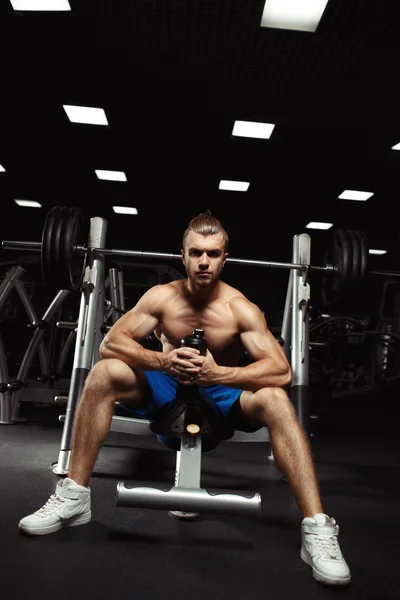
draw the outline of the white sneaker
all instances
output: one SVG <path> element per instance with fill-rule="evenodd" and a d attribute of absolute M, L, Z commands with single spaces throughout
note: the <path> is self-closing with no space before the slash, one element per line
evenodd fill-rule
<path fill-rule="evenodd" d="M 313 518 L 307 517 L 303 519 L 301 529 L 302 537 L 301 556 L 302 560 L 312 567 L 314 579 L 321 583 L 328 585 L 344 586 L 350 584 L 351 576 L 349 568 L 341 552 L 338 541 L 339 527 L 334 519 L 322 513 L 317 513 Z"/>
<path fill-rule="evenodd" d="M 46 535 L 57 531 L 64 527 L 82 525 L 88 523 L 91 519 L 91 503 L 90 488 L 76 484 L 72 479 L 66 478 L 57 483 L 56 490 L 43 507 L 34 513 L 23 518 L 18 525 L 18 529 L 26 534 L 37 535 Z"/>
<path fill-rule="evenodd" d="M 193 520 L 199 517 L 199 513 L 182 511 L 168 511 L 169 515 L 180 519 Z"/>

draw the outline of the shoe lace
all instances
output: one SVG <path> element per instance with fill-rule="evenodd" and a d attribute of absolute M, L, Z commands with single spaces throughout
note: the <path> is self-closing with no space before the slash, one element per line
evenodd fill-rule
<path fill-rule="evenodd" d="M 315 542 L 323 558 L 328 559 L 336 559 L 336 560 L 340 558 L 340 549 L 337 537 L 336 535 L 330 536 L 320 536 L 316 536 Z"/>
<path fill-rule="evenodd" d="M 65 500 L 57 495 L 58 494 L 52 494 L 48 500 L 39 511 L 43 514 L 46 515 L 52 512 L 60 507 L 60 506 Z"/>

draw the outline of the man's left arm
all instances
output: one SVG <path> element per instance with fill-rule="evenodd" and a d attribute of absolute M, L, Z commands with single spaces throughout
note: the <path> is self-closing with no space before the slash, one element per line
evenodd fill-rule
<path fill-rule="evenodd" d="M 231 309 L 237 320 L 242 344 L 253 360 L 249 365 L 231 367 L 217 365 L 209 352 L 205 358 L 198 377 L 198 383 L 220 384 L 239 389 L 254 391 L 263 387 L 285 387 L 290 383 L 292 375 L 290 366 L 281 346 L 268 328 L 266 320 L 262 312 L 255 304 L 244 298 L 237 298 L 231 304 Z"/>

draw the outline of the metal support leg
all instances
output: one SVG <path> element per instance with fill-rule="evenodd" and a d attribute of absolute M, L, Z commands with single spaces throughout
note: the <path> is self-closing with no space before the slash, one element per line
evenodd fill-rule
<path fill-rule="evenodd" d="M 98 313 L 100 309 L 100 304 L 104 288 L 104 255 L 92 255 L 86 269 L 82 286 L 80 307 L 75 345 L 74 361 L 70 384 L 68 399 L 58 460 L 53 466 L 53 472 L 57 474 L 64 474 L 68 473 L 72 440 L 73 424 L 76 408 L 82 392 L 86 378 L 92 366 L 99 323 Z M 99 217 L 95 217 L 91 219 L 88 248 L 105 247 L 107 221 Z"/>
<path fill-rule="evenodd" d="M 141 507 L 159 509 L 175 510 L 191 512 L 250 515 L 259 515 L 261 508 L 261 497 L 259 493 L 251 492 L 220 490 L 207 490 L 200 487 L 201 473 L 201 435 L 182 434 L 180 450 L 177 454 L 177 461 L 175 475 L 175 483 L 174 487 L 156 486 L 151 487 L 133 486 L 126 486 L 124 482 L 119 482 L 117 486 L 117 493 L 116 502 L 117 506 Z"/>
<path fill-rule="evenodd" d="M 292 382 L 290 396 L 300 422 L 304 430 L 308 435 L 310 430 L 309 403 L 309 311 L 310 289 L 308 282 L 308 270 L 301 272 L 296 269 L 293 274 L 292 332 L 291 337 L 292 344 L 291 351 Z M 294 236 L 293 248 L 293 263 L 310 266 L 311 253 L 311 237 L 305 233 Z"/>

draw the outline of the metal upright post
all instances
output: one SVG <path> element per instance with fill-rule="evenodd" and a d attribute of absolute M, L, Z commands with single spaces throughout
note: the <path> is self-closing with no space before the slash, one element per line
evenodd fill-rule
<path fill-rule="evenodd" d="M 97 292 L 93 292 L 98 294 L 97 311 L 96 316 L 97 320 L 95 332 L 95 336 L 93 348 L 91 368 L 100 360 L 100 356 L 99 352 L 101 343 L 104 337 L 103 329 L 105 316 L 105 289 L 104 282 L 104 259 L 103 261 L 103 276 L 98 279 Z"/>
<path fill-rule="evenodd" d="M 288 285 L 283 316 L 281 333 L 281 337 L 283 341 L 283 348 L 286 356 L 290 363 L 291 357 L 291 339 L 292 317 L 293 293 L 293 269 L 289 274 Z"/>
<path fill-rule="evenodd" d="M 123 275 L 121 270 L 116 268 L 111 268 L 109 271 L 109 276 L 110 288 L 109 286 L 110 299 L 112 306 L 117 308 L 119 310 L 113 310 L 111 314 L 111 318 L 113 325 L 121 316 L 121 315 L 125 310 L 125 306 L 123 284 Z"/>
<path fill-rule="evenodd" d="M 305 233 L 294 236 L 293 253 L 293 262 L 306 266 L 304 270 L 293 270 L 293 292 L 292 315 L 291 356 L 292 379 L 290 396 L 300 422 L 305 432 L 309 435 L 309 390 L 308 386 L 309 380 L 309 310 L 310 288 L 308 281 L 308 271 L 307 267 L 310 263 L 311 247 L 311 237 Z"/>
<path fill-rule="evenodd" d="M 98 312 L 104 307 L 103 287 L 104 283 L 104 256 L 90 249 L 105 246 L 107 227 L 107 221 L 99 217 L 93 217 L 90 221 L 90 229 L 88 245 L 89 253 L 89 262 L 86 268 L 81 289 L 81 298 L 76 337 L 74 359 L 65 418 L 58 460 L 53 467 L 53 472 L 57 474 L 64 474 L 68 473 L 72 441 L 73 425 L 76 408 L 82 393 L 86 378 L 93 364 L 94 348 L 95 344 L 98 340 L 97 331 L 99 324 Z"/>

